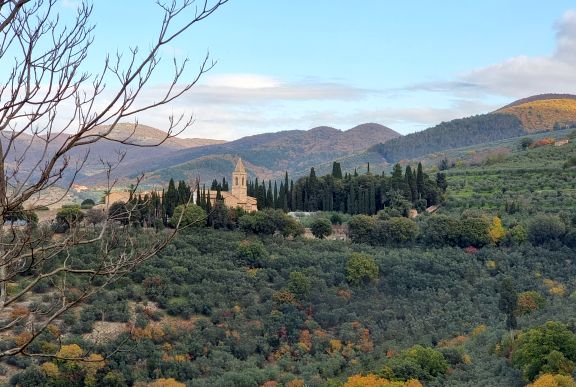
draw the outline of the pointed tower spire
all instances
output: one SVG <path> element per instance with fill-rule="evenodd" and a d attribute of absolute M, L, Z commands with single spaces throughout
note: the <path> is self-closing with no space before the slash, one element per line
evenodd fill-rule
<path fill-rule="evenodd" d="M 240 157 L 236 164 L 235 169 L 232 175 L 232 195 L 241 200 L 245 200 L 247 196 L 247 173 L 243 164 L 243 163 Z"/>
<path fill-rule="evenodd" d="M 242 173 L 246 174 L 246 171 L 243 163 L 241 158 L 239 158 L 236 164 L 235 168 L 234 173 Z"/>

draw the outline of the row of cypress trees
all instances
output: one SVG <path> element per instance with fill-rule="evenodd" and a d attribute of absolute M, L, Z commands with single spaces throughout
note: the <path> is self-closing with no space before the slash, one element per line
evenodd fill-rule
<path fill-rule="evenodd" d="M 390 176 L 384 174 L 371 174 L 369 165 L 365 174 L 360 175 L 356 172 L 343 174 L 340 163 L 334 162 L 331 174 L 317 178 L 314 168 L 311 168 L 309 175 L 294 182 L 286 172 L 283 181 L 261 181 L 257 178 L 248 182 L 247 187 L 248 195 L 256 198 L 258 209 L 273 208 L 288 211 L 338 211 L 351 214 L 374 214 L 387 207 L 405 210 L 414 207 L 421 210 L 440 201 L 446 189 L 446 179 L 443 173 L 436 174 L 436 178 L 432 179 L 424 172 L 420 162 L 414 169 L 408 164 L 403 171 L 400 164 L 395 165 Z M 188 203 L 192 194 L 192 188 L 183 181 L 177 183 L 171 178 L 168 187 L 160 196 L 154 193 L 152 198 L 137 198 L 149 208 L 146 212 L 148 217 L 161 219 L 166 225 L 178 205 Z M 196 186 L 195 203 L 211 215 L 215 205 L 223 206 L 222 191 L 228 190 L 228 183 L 224 177 L 221 182 L 214 180 L 209 188 Z M 216 190 L 216 203 L 209 200 L 210 194 Z"/>
<path fill-rule="evenodd" d="M 436 179 L 432 179 L 424 172 L 420 162 L 414 169 L 408 164 L 404 171 L 399 163 L 394 166 L 391 176 L 372 174 L 368 163 L 367 174 L 359 175 L 355 169 L 353 174 L 347 173 L 343 175 L 340 163 L 334 162 L 331 174 L 317 178 L 314 168 L 311 168 L 309 176 L 298 179 L 295 183 L 290 180 L 287 171 L 279 186 L 277 181 L 260 181 L 256 179 L 248 183 L 248 195 L 257 198 L 258 209 L 271 208 L 282 209 L 286 211 L 339 211 L 351 214 L 373 214 L 386 207 L 393 207 L 402 209 L 416 207 L 420 210 L 439 202 L 446 188 L 446 179 L 443 173 L 436 174 Z"/>

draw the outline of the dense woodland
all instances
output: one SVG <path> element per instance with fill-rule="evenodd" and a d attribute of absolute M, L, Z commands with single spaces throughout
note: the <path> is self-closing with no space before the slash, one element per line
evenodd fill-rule
<path fill-rule="evenodd" d="M 399 164 L 395 165 L 391 176 L 371 174 L 369 166 L 366 174 L 360 175 L 355 172 L 351 174 L 347 173 L 343 175 L 340 163 L 334 161 L 332 173 L 318 178 L 313 167 L 308 177 L 299 178 L 296 183 L 289 181 L 287 172 L 284 180 L 278 188 L 277 183 L 268 182 L 268 187 L 264 181 L 259 184 L 258 179 L 248 184 L 248 194 L 257 198 L 259 209 L 276 208 L 288 211 L 337 211 L 349 214 L 365 214 L 372 215 L 385 208 L 390 207 L 409 209 L 415 206 L 420 210 L 440 202 L 445 185 L 445 176 L 441 174 L 432 179 L 424 173 L 421 164 L 413 168 L 408 164 L 403 171 Z"/>
<path fill-rule="evenodd" d="M 170 184 L 163 197 L 174 197 L 173 205 L 157 204 L 163 217 L 170 210 L 172 218 L 185 210 L 185 223 L 193 224 L 159 255 L 59 322 L 34 342 L 35 350 L 71 357 L 89 351 L 99 361 L 91 363 L 47 358 L 13 357 L 0 366 L 0 373 L 22 368 L 9 381 L 23 386 L 52 385 L 85 385 L 118 386 L 137 383 L 185 383 L 191 386 L 527 386 L 572 386 L 576 360 L 576 266 L 573 261 L 576 244 L 576 198 L 573 191 L 576 172 L 565 163 L 576 154 L 574 143 L 566 146 L 520 147 L 506 158 L 483 165 L 448 168 L 440 184 L 428 178 L 445 201 L 438 212 L 409 219 L 399 205 L 348 214 L 336 211 L 319 211 L 305 222 L 287 216 L 279 205 L 251 214 L 219 206 L 208 209 L 196 204 L 182 207 L 191 190 L 184 184 Z M 393 182 L 393 177 L 346 174 L 339 180 L 333 175 L 316 178 L 319 188 L 328 182 Z M 34 308 L 50 303 L 51 283 L 40 283 L 34 288 Z M 416 205 L 404 170 L 396 168 L 397 181 L 405 182 L 401 203 Z M 343 222 L 349 241 L 326 240 L 333 227 Z M 103 325 L 117 328 L 104 339 L 92 340 L 93 329 Z M 122 218 L 126 227 L 142 227 L 142 235 L 164 231 Z M 292 184 L 306 193 L 314 179 L 313 174 Z M 91 260 L 90 248 L 78 246 L 76 259 Z M 303 239 L 304 226 L 311 227 L 317 239 Z"/>
<path fill-rule="evenodd" d="M 436 126 L 425 130 L 390 140 L 385 143 L 373 146 L 372 149 L 380 154 L 389 162 L 395 162 L 417 158 L 427 154 L 454 148 L 464 147 L 523 135 L 525 133 L 521 121 L 512 114 L 492 113 L 454 120 L 447 122 L 443 122 Z"/>

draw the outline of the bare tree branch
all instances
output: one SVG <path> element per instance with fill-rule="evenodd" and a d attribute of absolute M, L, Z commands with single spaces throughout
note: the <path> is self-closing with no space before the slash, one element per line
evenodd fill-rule
<path fill-rule="evenodd" d="M 193 26 L 211 15 L 229 0 L 175 0 L 167 2 L 156 1 L 161 14 L 157 36 L 149 49 L 143 52 L 137 47 L 104 59 L 99 74 L 89 74 L 82 71 L 92 44 L 95 30 L 91 22 L 92 6 L 82 2 L 77 9 L 74 21 L 65 25 L 55 8 L 58 0 L 0 0 L 0 59 L 10 68 L 0 81 L 0 253 L 0 334 L 5 334 L 18 326 L 25 326 L 26 337 L 10 348 L 0 351 L 0 358 L 17 354 L 53 358 L 56 353 L 33 353 L 27 349 L 35 339 L 71 309 L 80 305 L 98 292 L 114 283 L 164 248 L 184 226 L 181 213 L 179 219 L 173 219 L 174 229 L 159 231 L 152 229 L 136 230 L 130 222 L 144 206 L 151 205 L 150 198 L 127 205 L 121 213 L 103 210 L 101 221 L 95 222 L 92 227 L 73 211 L 51 224 L 42 223 L 34 227 L 23 206 L 35 207 L 38 200 L 56 186 L 63 192 L 49 204 L 56 204 L 68 193 L 89 160 L 89 146 L 99 141 L 110 141 L 126 145 L 142 147 L 157 146 L 180 133 L 193 124 L 193 117 L 168 116 L 166 135 L 153 145 L 137 142 L 138 114 L 170 103 L 190 90 L 215 64 L 206 53 L 192 77 L 185 75 L 189 60 L 173 61 L 174 67 L 170 85 L 155 101 L 141 104 L 140 100 L 159 64 L 161 49 L 181 36 Z M 52 303 L 37 309 L 18 310 L 19 303 L 29 298 L 34 288 L 44 282 L 50 282 Z M 126 155 L 120 154 L 116 160 L 101 160 L 108 179 L 106 192 L 111 192 L 116 183 L 111 174 Z M 78 248 L 89 246 L 95 254 L 90 260 L 82 259 Z M 120 133 L 117 126 L 129 119 L 134 122 L 132 130 Z M 71 277 L 81 279 L 82 289 L 72 289 Z M 63 233 L 55 233 L 57 225 L 66 225 Z M 8 289 L 9 282 L 18 282 L 17 290 Z M 22 218 L 30 220 L 21 226 L 14 220 Z M 63 116 L 66 107 L 71 107 L 71 113 Z M 117 84 L 113 90 L 107 83 Z"/>

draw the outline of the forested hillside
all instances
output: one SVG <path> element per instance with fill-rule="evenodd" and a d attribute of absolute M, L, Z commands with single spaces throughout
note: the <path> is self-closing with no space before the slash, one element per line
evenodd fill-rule
<path fill-rule="evenodd" d="M 524 131 L 521 121 L 513 115 L 505 114 L 486 114 L 444 122 L 434 127 L 391 140 L 386 143 L 377 145 L 371 148 L 389 162 L 412 159 L 434 152 L 473 145 L 522 135 Z"/>
<path fill-rule="evenodd" d="M 576 126 L 576 96 L 567 94 L 543 94 L 521 99 L 503 107 L 492 113 L 444 122 L 434 127 L 399 138 L 394 139 L 386 143 L 374 146 L 370 149 L 377 152 L 387 161 L 393 163 L 398 161 L 419 158 L 427 154 L 496 141 L 520 136 L 524 134 L 564 129 Z"/>

